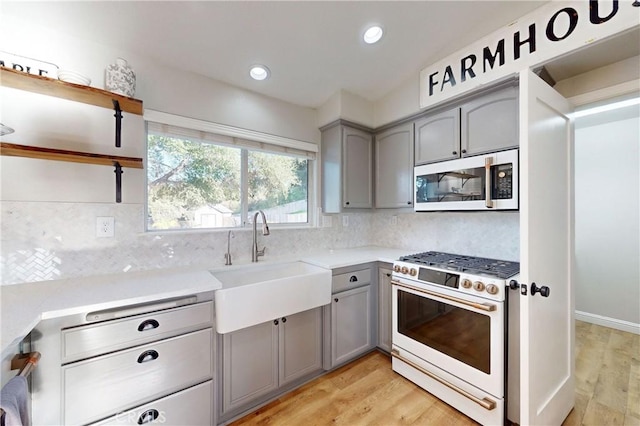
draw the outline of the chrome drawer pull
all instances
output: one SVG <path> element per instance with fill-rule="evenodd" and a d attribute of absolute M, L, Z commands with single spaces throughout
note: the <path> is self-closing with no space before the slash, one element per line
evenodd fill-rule
<path fill-rule="evenodd" d="M 396 358 L 416 369 L 438 382 L 452 390 L 469 399 L 489 411 L 496 408 L 496 402 L 488 398 L 479 398 L 463 389 L 441 378 L 430 372 L 413 362 L 401 356 L 396 348 L 391 351 L 391 356 Z"/>
<path fill-rule="evenodd" d="M 142 322 L 138 327 L 138 331 L 141 332 L 158 328 L 160 324 L 157 320 L 153 319 L 149 319 Z"/>
<path fill-rule="evenodd" d="M 151 361 L 156 359 L 159 357 L 159 353 L 157 351 L 153 350 L 148 350 L 139 355 L 137 362 L 142 364 L 143 363 Z"/>
<path fill-rule="evenodd" d="M 140 415 L 140 416 L 137 423 L 140 425 L 153 422 L 154 421 L 159 417 L 159 413 L 158 410 L 154 409 L 149 409 Z"/>

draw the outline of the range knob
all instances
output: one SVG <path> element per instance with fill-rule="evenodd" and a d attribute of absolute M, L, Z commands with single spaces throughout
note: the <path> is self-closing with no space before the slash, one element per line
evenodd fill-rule
<path fill-rule="evenodd" d="M 474 290 L 481 292 L 482 291 L 485 289 L 485 285 L 484 283 L 480 281 L 477 281 L 473 283 L 473 286 Z"/>
<path fill-rule="evenodd" d="M 468 289 L 472 287 L 472 282 L 468 279 L 463 279 L 461 283 L 461 284 L 463 288 Z"/>
<path fill-rule="evenodd" d="M 407 274 L 409 271 L 409 269 L 405 266 L 404 265 L 401 269 L 401 273 L 403 274 Z"/>
<path fill-rule="evenodd" d="M 400 272 L 401 269 L 399 265 L 395 265 L 393 269 L 395 273 L 396 272 Z"/>
<path fill-rule="evenodd" d="M 486 286 L 486 290 L 488 294 L 494 295 L 498 294 L 499 290 L 498 286 L 494 284 L 489 284 Z"/>
<path fill-rule="evenodd" d="M 416 276 L 417 274 L 417 270 L 415 268 L 411 268 L 409 272 L 410 275 L 412 276 Z"/>

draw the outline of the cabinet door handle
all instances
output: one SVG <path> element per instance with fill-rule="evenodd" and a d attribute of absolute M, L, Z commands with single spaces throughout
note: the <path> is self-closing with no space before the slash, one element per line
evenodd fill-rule
<path fill-rule="evenodd" d="M 274 325 L 276 325 L 276 327 L 279 323 L 280 322 L 276 319 L 275 321 L 274 319 Z"/>
<path fill-rule="evenodd" d="M 466 152 L 466 149 L 462 149 L 461 152 L 462 154 L 466 154 L 467 150 Z"/>
<path fill-rule="evenodd" d="M 158 410 L 154 409 L 150 409 L 141 414 L 137 422 L 140 425 L 153 422 L 154 421 L 159 417 L 159 413 Z"/>
<path fill-rule="evenodd" d="M 349 205 L 350 203 L 351 202 L 347 201 L 346 200 L 345 205 Z"/>
<path fill-rule="evenodd" d="M 160 324 L 157 320 L 153 319 L 149 319 L 142 322 L 138 327 L 138 331 L 141 332 L 158 328 Z"/>
<path fill-rule="evenodd" d="M 453 155 L 457 155 L 457 151 L 453 151 L 452 154 Z"/>
<path fill-rule="evenodd" d="M 386 273 L 384 274 L 388 277 L 391 277 L 391 273 Z"/>
<path fill-rule="evenodd" d="M 282 323 L 286 323 L 287 320 L 286 317 L 283 317 L 282 319 Z"/>
<path fill-rule="evenodd" d="M 357 276 L 354 275 L 350 277 L 349 282 L 357 282 L 358 280 Z"/>
<path fill-rule="evenodd" d="M 336 303 L 340 300 L 338 298 L 334 298 L 334 300 Z"/>
<path fill-rule="evenodd" d="M 157 359 L 159 357 L 159 353 L 157 351 L 153 350 L 147 350 L 140 354 L 137 360 L 137 362 L 141 364 L 147 362 Z"/>

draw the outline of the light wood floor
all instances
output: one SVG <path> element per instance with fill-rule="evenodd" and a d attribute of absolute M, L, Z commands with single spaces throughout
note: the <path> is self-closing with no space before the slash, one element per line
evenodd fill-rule
<path fill-rule="evenodd" d="M 373 352 L 365 357 L 327 374 L 278 399 L 237 421 L 232 425 L 349 425 L 379 425 L 383 426 L 402 425 L 475 425 L 478 424 L 391 370 L 389 357 L 379 352 Z M 582 322 L 576 322 L 576 406 L 562 425 L 640 425 L 640 336 Z"/>

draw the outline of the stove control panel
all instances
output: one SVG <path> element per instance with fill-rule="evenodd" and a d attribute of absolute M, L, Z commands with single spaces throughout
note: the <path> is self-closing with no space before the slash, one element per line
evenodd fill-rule
<path fill-rule="evenodd" d="M 421 283 L 445 287 L 468 294 L 499 301 L 505 300 L 505 288 L 507 281 L 503 279 L 486 276 L 469 274 L 461 272 L 432 267 L 425 267 L 413 264 L 409 262 L 395 261 L 393 269 L 393 277 L 409 280 L 414 282 L 418 287 Z"/>

